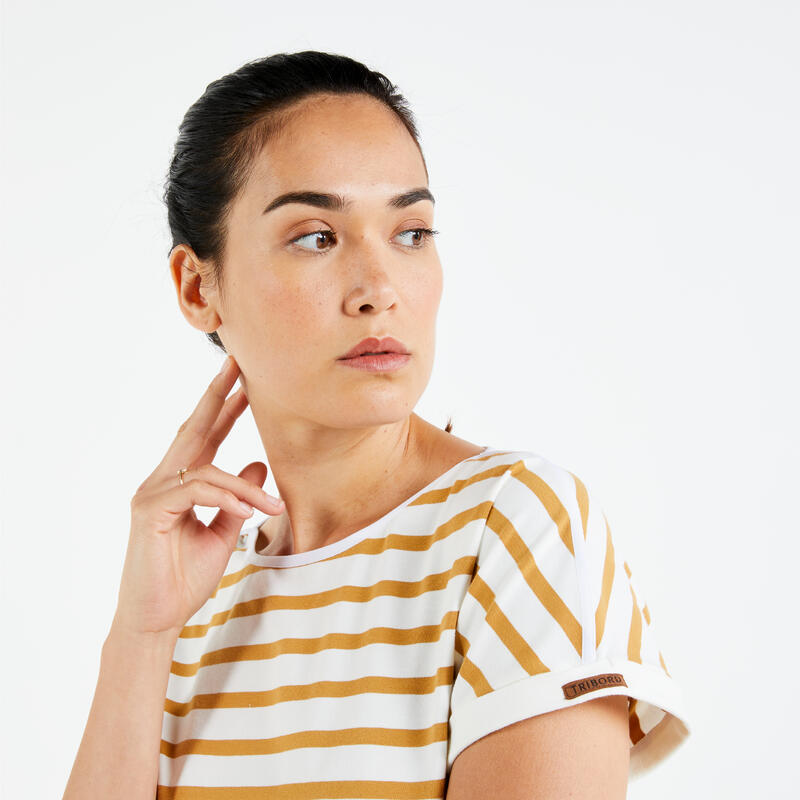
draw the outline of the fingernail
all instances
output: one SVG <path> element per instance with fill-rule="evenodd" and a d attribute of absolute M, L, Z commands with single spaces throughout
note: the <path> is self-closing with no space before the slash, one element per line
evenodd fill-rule
<path fill-rule="evenodd" d="M 223 363 L 219 372 L 219 374 L 220 374 L 224 373 L 231 361 L 231 359 L 229 355 L 228 355 L 223 362 Z"/>

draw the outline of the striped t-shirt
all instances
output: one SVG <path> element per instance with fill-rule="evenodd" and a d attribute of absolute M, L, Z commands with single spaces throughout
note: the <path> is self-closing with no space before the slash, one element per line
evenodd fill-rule
<path fill-rule="evenodd" d="M 157 798 L 203 798 L 445 798 L 448 775 L 458 754 L 476 740 L 514 722 L 603 696 L 621 694 L 629 697 L 630 778 L 641 774 L 670 754 L 690 733 L 681 690 L 668 671 L 654 631 L 652 613 L 613 539 L 602 507 L 577 476 L 533 452 L 489 449 L 461 461 L 374 523 L 327 546 L 297 554 L 265 555 L 254 551 L 260 521 L 244 528 L 215 592 L 184 626 L 175 647 L 164 707 Z"/>

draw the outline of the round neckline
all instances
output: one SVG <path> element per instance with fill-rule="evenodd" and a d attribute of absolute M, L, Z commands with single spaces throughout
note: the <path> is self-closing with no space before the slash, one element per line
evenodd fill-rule
<path fill-rule="evenodd" d="M 300 566 L 317 562 L 346 550 L 365 538 L 376 529 L 383 525 L 392 516 L 407 506 L 424 493 L 431 490 L 437 483 L 446 479 L 466 462 L 496 452 L 495 448 L 486 445 L 482 451 L 459 461 L 401 503 L 367 526 L 331 544 L 304 552 L 280 555 L 265 555 L 255 552 L 255 544 L 258 538 L 258 530 L 266 519 L 266 514 L 259 522 L 246 526 L 240 534 L 246 537 L 245 562 L 256 565 L 278 567 L 289 567 Z"/>

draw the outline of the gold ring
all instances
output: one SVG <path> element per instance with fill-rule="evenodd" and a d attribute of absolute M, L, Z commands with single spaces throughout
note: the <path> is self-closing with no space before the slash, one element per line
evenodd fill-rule
<path fill-rule="evenodd" d="M 180 481 L 180 485 L 184 485 L 183 475 L 188 471 L 188 468 L 181 468 L 183 469 L 179 469 L 177 473 Z"/>

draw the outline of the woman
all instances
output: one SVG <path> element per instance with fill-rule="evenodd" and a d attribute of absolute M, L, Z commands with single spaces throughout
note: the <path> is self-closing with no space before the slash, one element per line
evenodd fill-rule
<path fill-rule="evenodd" d="M 132 524 L 116 614 L 103 648 L 97 691 L 65 797 L 251 797 L 331 797 L 478 798 L 495 791 L 509 797 L 625 797 L 627 780 L 665 757 L 689 734 L 682 699 L 658 648 L 649 611 L 614 543 L 602 509 L 578 477 L 533 452 L 486 448 L 439 429 L 412 412 L 430 377 L 443 276 L 433 240 L 433 199 L 414 121 L 404 99 L 384 76 L 347 57 L 311 51 L 277 55 L 248 64 L 210 85 L 182 121 L 165 193 L 173 242 L 168 261 L 184 318 L 229 356 L 161 461 L 132 499 Z M 219 446 L 249 404 L 282 500 L 262 492 L 268 467 L 258 460 L 232 476 L 211 463 Z M 196 520 L 195 504 L 221 508 L 208 527 Z M 267 517 L 242 528 L 256 508 Z"/>

